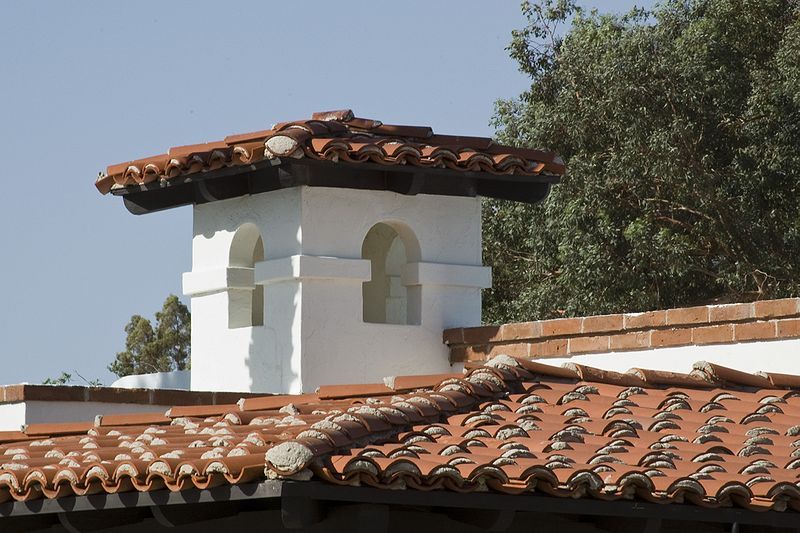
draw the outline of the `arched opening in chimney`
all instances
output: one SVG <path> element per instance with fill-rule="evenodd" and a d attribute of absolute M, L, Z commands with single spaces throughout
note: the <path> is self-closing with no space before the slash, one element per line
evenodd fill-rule
<path fill-rule="evenodd" d="M 419 260 L 419 245 L 415 235 L 408 227 L 397 223 L 381 223 L 375 225 L 367 232 L 362 245 L 362 258 L 371 260 L 371 281 L 363 283 L 362 290 L 364 322 L 390 324 L 420 324 L 420 309 L 419 286 L 411 287 L 403 285 L 402 273 L 405 265 L 410 262 Z"/>
<path fill-rule="evenodd" d="M 264 285 L 254 284 L 252 274 L 246 283 L 241 286 L 229 289 L 229 327 L 233 328 L 263 325 L 264 318 Z M 248 269 L 252 272 L 256 263 L 264 260 L 264 246 L 258 227 L 251 223 L 246 223 L 238 228 L 232 241 L 229 258 L 229 267 Z"/>

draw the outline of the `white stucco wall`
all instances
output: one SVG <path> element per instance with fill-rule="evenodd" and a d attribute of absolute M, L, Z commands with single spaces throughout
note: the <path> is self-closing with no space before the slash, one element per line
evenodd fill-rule
<path fill-rule="evenodd" d="M 97 415 L 153 412 L 165 412 L 172 406 L 158 405 L 119 403 L 90 402 L 45 401 L 27 401 L 0 405 L 0 431 L 15 431 L 27 424 L 69 422 L 94 421 Z"/>
<path fill-rule="evenodd" d="M 18 431 L 25 423 L 26 408 L 25 403 L 18 403 L 4 404 L 0 405 L 0 431 Z"/>
<path fill-rule="evenodd" d="M 192 389 L 273 392 L 308 392 L 323 384 L 377 382 L 390 375 L 449 372 L 448 351 L 442 343 L 442 330 L 448 327 L 480 325 L 480 289 L 490 285 L 490 269 L 481 266 L 481 224 L 479 199 L 425 195 L 405 196 L 390 192 L 313 187 L 288 189 L 195 206 L 192 272 L 184 274 L 184 292 L 192 297 Z M 370 279 L 370 261 L 361 257 L 363 240 L 372 226 L 380 222 L 390 224 L 403 238 L 408 260 L 401 279 L 411 298 L 419 298 L 420 325 L 378 324 L 362 322 L 362 284 Z M 252 285 L 252 280 L 264 285 L 264 326 L 229 328 L 230 305 L 237 305 L 231 295 Z M 251 270 L 231 267 L 228 256 L 237 228 L 247 223 L 256 224 L 262 235 L 265 259 Z"/>
<path fill-rule="evenodd" d="M 692 369 L 693 362 L 708 361 L 739 370 L 750 372 L 762 371 L 800 375 L 800 339 L 788 339 L 734 344 L 672 347 L 647 350 L 580 355 L 570 357 L 541 359 L 540 362 L 558 366 L 567 361 L 588 365 L 607 370 L 623 372 L 635 367 L 687 373 Z"/>
<path fill-rule="evenodd" d="M 109 387 L 128 388 L 161 389 L 184 390 L 189 390 L 191 383 L 191 372 L 187 370 L 177 370 L 179 371 L 153 373 L 125 376 L 113 382 Z"/>

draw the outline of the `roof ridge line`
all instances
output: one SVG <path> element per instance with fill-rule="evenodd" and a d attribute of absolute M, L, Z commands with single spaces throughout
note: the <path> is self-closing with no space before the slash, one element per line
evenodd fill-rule
<path fill-rule="evenodd" d="M 474 405 L 485 399 L 498 399 L 518 390 L 513 386 L 514 382 L 520 382 L 523 377 L 532 377 L 531 373 L 519 365 L 509 365 L 503 358 L 493 365 L 487 364 L 467 372 L 463 379 L 454 377 L 443 381 L 429 391 L 412 393 L 393 397 L 388 406 L 371 407 L 367 404 L 349 408 L 345 413 L 329 415 L 323 423 L 316 423 L 293 439 L 283 442 L 265 452 L 265 475 L 270 478 L 299 476 L 316 462 L 334 453 L 365 444 L 376 444 L 409 428 L 418 421 L 410 419 L 398 408 L 425 402 L 436 409 L 422 419 L 440 419 L 445 410 L 439 404 L 424 396 L 442 395 L 453 404 L 453 408 L 447 415 L 468 413 Z M 360 439 L 350 439 L 345 445 L 335 445 L 326 431 L 338 431 L 345 435 L 349 434 L 339 423 L 345 421 L 362 424 L 368 433 Z M 390 427 L 376 433 L 371 431 L 367 421 L 361 420 L 366 415 L 373 416 L 389 423 Z M 454 402 L 453 393 L 467 397 L 459 405 Z"/>

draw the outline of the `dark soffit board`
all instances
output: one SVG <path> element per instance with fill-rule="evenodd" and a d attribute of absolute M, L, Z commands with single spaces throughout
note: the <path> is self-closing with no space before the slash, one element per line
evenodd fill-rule
<path fill-rule="evenodd" d="M 261 161 L 252 165 L 231 167 L 181 176 L 170 180 L 114 189 L 111 194 L 122 197 L 128 210 L 135 214 L 144 214 L 185 205 L 194 205 L 304 185 L 308 186 L 390 191 L 406 195 L 426 194 L 467 197 L 479 196 L 528 203 L 537 203 L 546 197 L 552 185 L 559 181 L 559 177 L 546 175 L 534 176 L 497 175 L 485 172 L 463 171 L 439 168 L 422 168 L 411 166 L 386 166 L 374 163 L 356 163 L 303 160 L 283 160 L 275 166 L 269 161 Z"/>

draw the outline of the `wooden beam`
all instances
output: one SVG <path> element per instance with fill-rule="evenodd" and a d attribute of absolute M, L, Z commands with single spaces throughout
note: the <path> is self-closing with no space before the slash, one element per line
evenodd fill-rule
<path fill-rule="evenodd" d="M 118 509 L 102 511 L 62 512 L 57 514 L 58 520 L 63 528 L 69 533 L 85 533 L 113 528 L 141 522 L 149 517 L 149 513 L 144 513 L 145 509 L 132 508 L 134 509 Z M 0 530 L 4 530 L 1 525 Z"/>
<path fill-rule="evenodd" d="M 60 523 L 56 514 L 47 514 L 43 515 L 32 515 L 19 517 L 5 518 L 0 518 L 0 530 L 3 533 L 28 533 L 32 531 L 49 528 Z"/>
<path fill-rule="evenodd" d="M 473 526 L 487 531 L 496 532 L 500 532 L 507 531 L 511 526 L 516 515 L 516 511 L 511 509 L 452 509 L 447 514 L 450 519 L 455 521 Z"/>
<path fill-rule="evenodd" d="M 54 519 L 57 513 L 66 512 L 99 511 L 157 506 L 166 506 L 236 501 L 241 500 L 278 499 L 281 494 L 283 481 L 266 480 L 262 482 L 238 485 L 224 485 L 204 490 L 192 489 L 176 492 L 165 490 L 146 492 L 133 491 L 114 494 L 99 493 L 87 496 L 71 496 L 55 499 L 41 499 L 18 502 L 7 502 L 0 504 L 0 531 L 2 531 L 4 517 L 12 517 L 53 515 Z"/>
<path fill-rule="evenodd" d="M 613 531 L 616 533 L 660 533 L 662 525 L 662 518 L 653 518 L 607 517 L 594 517 L 593 520 L 598 526 L 608 531 Z"/>
<path fill-rule="evenodd" d="M 196 183 L 197 191 L 200 198 L 206 202 L 212 202 L 220 199 L 210 192 L 207 183 L 209 182 L 206 180 L 199 180 L 194 183 Z"/>
<path fill-rule="evenodd" d="M 58 518 L 61 525 L 68 533 L 83 533 L 83 531 L 74 525 L 72 523 L 67 513 L 63 512 L 58 514 Z"/>
<path fill-rule="evenodd" d="M 389 490 L 370 487 L 346 487 L 315 481 L 292 482 L 267 480 L 259 483 L 221 486 L 206 490 L 191 489 L 174 493 L 167 490 L 141 493 L 137 491 L 115 494 L 100 494 L 4 503 L 0 504 L 0 532 L 26 531 L 61 523 L 71 527 L 70 531 L 94 531 L 96 517 L 105 527 L 144 520 L 152 523 L 150 507 L 158 506 L 163 519 L 172 524 L 189 519 L 186 512 L 205 507 L 212 516 L 231 512 L 230 503 L 237 502 L 253 521 L 264 515 L 261 509 L 273 509 L 276 521 L 278 511 L 287 527 L 297 528 L 318 523 L 327 517 L 329 511 L 353 509 L 367 517 L 366 523 L 373 522 L 378 528 L 404 510 L 412 508 L 424 513 L 442 513 L 479 523 L 499 531 L 516 518 L 516 522 L 528 521 L 530 512 L 539 520 L 558 516 L 579 517 L 583 524 L 614 525 L 613 531 L 657 533 L 664 519 L 673 528 L 682 526 L 689 532 L 696 525 L 708 526 L 709 530 L 764 531 L 766 527 L 798 531 L 798 513 L 771 511 L 757 512 L 742 508 L 711 508 L 682 504 L 663 505 L 633 500 L 604 501 L 587 498 L 578 499 L 550 497 L 538 493 L 511 495 L 488 492 L 462 494 L 448 491 Z"/>
<path fill-rule="evenodd" d="M 324 513 L 321 503 L 317 500 L 307 498 L 288 496 L 281 497 L 281 517 L 283 525 L 287 529 L 303 529 L 323 521 Z"/>
<path fill-rule="evenodd" d="M 183 506 L 152 506 L 149 508 L 155 521 L 165 527 L 171 528 L 225 517 L 234 516 L 240 512 L 242 501 L 238 500 L 227 502 L 219 502 L 212 505 L 204 504 L 194 504 Z"/>
<path fill-rule="evenodd" d="M 646 520 L 641 533 L 660 533 L 662 528 L 662 518 L 650 518 Z"/>
<path fill-rule="evenodd" d="M 798 522 L 797 513 L 772 511 L 758 512 L 742 508 L 707 508 L 694 505 L 678 504 L 665 505 L 634 500 L 603 501 L 591 498 L 572 499 L 547 496 L 539 493 L 523 494 L 511 496 L 497 493 L 461 493 L 442 491 L 389 490 L 371 487 L 345 487 L 313 481 L 301 482 L 285 482 L 283 488 L 284 494 L 288 492 L 300 496 L 332 502 L 384 503 L 394 506 L 420 506 L 428 508 L 477 509 L 512 509 L 518 511 L 575 516 L 619 517 L 625 519 L 647 520 L 652 518 L 673 521 L 714 523 L 730 525 L 734 523 L 778 527 L 797 527 Z"/>
<path fill-rule="evenodd" d="M 389 517 L 390 513 L 388 505 L 362 504 L 356 506 L 356 531 L 359 533 L 384 533 L 388 532 L 389 524 Z"/>
<path fill-rule="evenodd" d="M 403 165 L 390 166 L 373 163 L 355 163 L 320 161 L 305 158 L 300 160 L 288 159 L 276 164 L 272 161 L 261 161 L 252 165 L 228 167 L 206 172 L 198 172 L 173 179 L 113 189 L 112 194 L 123 197 L 125 205 L 133 214 L 142 214 L 184 205 L 199 204 L 302 185 L 371 190 L 388 190 L 407 195 L 428 194 L 465 197 L 483 196 L 523 202 L 534 203 L 546 197 L 552 184 L 560 180 L 555 176 L 531 176 L 495 175 L 490 173 Z"/>

